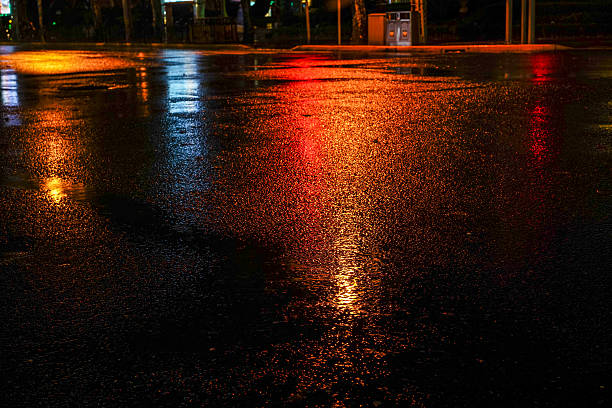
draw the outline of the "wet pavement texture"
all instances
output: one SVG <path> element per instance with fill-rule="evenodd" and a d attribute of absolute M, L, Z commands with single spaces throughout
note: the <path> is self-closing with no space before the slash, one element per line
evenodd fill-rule
<path fill-rule="evenodd" d="M 0 46 L 0 241 L 1 393 L 10 406 L 372 406 L 457 407 L 604 406 L 609 403 L 610 321 L 612 118 L 612 52 L 592 51 L 520 55 L 351 55 L 292 53 L 234 54 L 184 50 L 30 50 Z"/>

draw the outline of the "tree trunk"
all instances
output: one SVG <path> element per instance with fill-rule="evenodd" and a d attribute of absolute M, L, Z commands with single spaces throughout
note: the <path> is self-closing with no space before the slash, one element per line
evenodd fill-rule
<path fill-rule="evenodd" d="M 243 42 L 248 44 L 252 43 L 254 39 L 254 35 L 253 28 L 250 16 L 250 0 L 241 0 L 241 4 L 243 12 Z"/>
<path fill-rule="evenodd" d="M 352 33 L 351 40 L 353 44 L 363 44 L 367 42 L 367 28 L 366 15 L 365 0 L 354 0 L 353 5 Z"/>
<path fill-rule="evenodd" d="M 152 11 L 152 15 L 153 37 L 154 39 L 159 41 L 161 38 L 162 25 L 161 1 L 159 0 L 150 0 Z"/>
<path fill-rule="evenodd" d="M 93 18 L 95 35 L 96 39 L 98 39 L 102 25 L 102 20 L 101 7 L 99 1 L 101 0 L 90 0 L 91 6 L 93 13 Z"/>
<path fill-rule="evenodd" d="M 122 0 L 123 16 L 124 23 L 125 29 L 125 41 L 130 43 L 131 39 L 131 22 L 129 1 L 127 0 Z"/>
<path fill-rule="evenodd" d="M 40 42 L 45 42 L 44 30 L 43 17 L 43 9 L 42 0 L 37 0 L 38 11 L 39 29 Z"/>

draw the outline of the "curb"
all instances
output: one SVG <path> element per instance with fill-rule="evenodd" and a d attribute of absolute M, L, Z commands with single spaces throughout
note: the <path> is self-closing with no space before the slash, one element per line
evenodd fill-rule
<path fill-rule="evenodd" d="M 507 45 L 503 44 L 489 45 L 475 45 L 463 44 L 461 45 L 423 46 L 387 46 L 335 45 L 303 45 L 297 46 L 291 49 L 293 51 L 330 52 L 383 52 L 406 53 L 431 53 L 435 54 L 456 53 L 533 53 L 563 51 L 573 49 L 573 48 L 561 45 L 553 44 L 525 44 Z"/>

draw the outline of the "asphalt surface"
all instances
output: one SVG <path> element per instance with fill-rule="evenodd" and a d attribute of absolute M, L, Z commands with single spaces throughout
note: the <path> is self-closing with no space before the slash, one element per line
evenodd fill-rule
<path fill-rule="evenodd" d="M 592 51 L 518 55 L 459 55 L 266 53 L 136 49 L 43 51 L 0 46 L 0 296 L 1 396 L 10 407 L 243 406 L 585 407 L 609 405 L 610 321 L 612 118 L 612 51 Z"/>

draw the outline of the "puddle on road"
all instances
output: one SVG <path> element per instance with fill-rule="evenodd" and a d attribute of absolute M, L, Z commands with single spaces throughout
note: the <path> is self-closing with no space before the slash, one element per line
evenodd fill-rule
<path fill-rule="evenodd" d="M 62 200 L 67 199 L 78 201 L 84 201 L 92 198 L 92 192 L 82 182 L 76 182 L 54 176 L 39 180 L 25 173 L 12 173 L 14 174 L 4 175 L 0 178 L 0 186 L 18 189 L 29 190 L 38 190 L 42 192 L 54 203 L 59 204 Z"/>
<path fill-rule="evenodd" d="M 83 183 L 77 182 L 73 182 L 57 177 L 51 177 L 44 180 L 41 188 L 54 203 L 59 203 L 64 199 L 69 198 L 73 200 L 81 201 L 86 200 L 89 196 L 88 191 Z"/>

